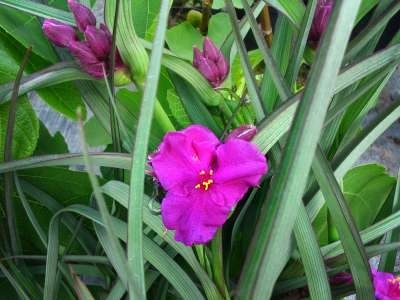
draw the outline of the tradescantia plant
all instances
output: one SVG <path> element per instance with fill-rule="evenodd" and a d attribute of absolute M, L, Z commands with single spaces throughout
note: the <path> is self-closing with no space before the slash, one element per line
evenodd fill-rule
<path fill-rule="evenodd" d="M 365 125 L 366 113 L 378 105 L 378 96 L 398 65 L 400 58 L 400 33 L 393 32 L 390 42 L 378 51 L 377 46 L 390 20 L 400 9 L 399 1 L 392 0 L 308 0 L 226 1 L 105 0 L 103 21 L 95 17 L 91 10 L 96 1 L 59 0 L 42 3 L 26 0 L 0 0 L 0 112 L 1 232 L 0 284 L 3 297 L 29 299 L 330 299 L 356 293 L 359 299 L 396 299 L 400 294 L 399 280 L 393 272 L 398 247 L 400 180 L 389 175 L 383 166 L 376 164 L 353 166 L 360 156 L 400 115 L 400 102 L 397 98 L 371 122 Z M 36 115 L 29 98 L 34 92 L 55 111 L 78 123 L 82 153 L 69 153 L 64 138 L 58 133 L 52 136 Z M 379 270 L 369 267 L 368 258 L 380 255 Z M 106 146 L 104 152 L 88 153 L 88 146 Z M 253 37 L 257 47 L 249 49 L 244 37 Z M 181 13 L 194 9 L 187 20 L 180 19 Z M 77 171 L 76 165 L 83 166 L 85 171 Z"/>

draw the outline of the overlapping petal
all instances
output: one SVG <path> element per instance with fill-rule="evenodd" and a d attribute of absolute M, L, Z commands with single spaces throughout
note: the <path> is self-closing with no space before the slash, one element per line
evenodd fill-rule
<path fill-rule="evenodd" d="M 400 300 L 400 278 L 394 276 L 393 274 L 385 272 L 381 272 L 374 269 L 372 269 L 373 282 L 375 291 L 375 296 L 377 300 Z"/>
<path fill-rule="evenodd" d="M 178 194 L 188 194 L 196 184 L 199 171 L 208 167 L 213 159 L 214 150 L 219 141 L 209 130 L 199 125 L 193 125 L 182 131 L 178 132 L 171 132 L 166 134 L 157 152 L 151 156 L 151 164 L 155 173 L 163 188 L 167 190 L 173 190 Z"/>
<path fill-rule="evenodd" d="M 218 172 L 216 173 L 214 178 L 216 183 L 221 184 L 234 184 L 242 182 L 249 186 L 257 186 L 262 175 L 266 173 L 267 169 L 267 164 L 264 155 L 253 144 L 240 139 L 232 139 L 221 145 L 216 149 Z"/>
<path fill-rule="evenodd" d="M 175 230 L 175 239 L 183 243 L 188 246 L 195 244 L 203 244 L 210 241 L 219 227 L 224 223 L 230 213 L 230 209 L 228 207 L 220 206 L 210 200 L 209 196 L 205 193 L 199 191 L 192 194 L 191 197 L 179 196 L 169 192 L 163 200 L 161 208 L 163 221 L 167 229 Z"/>

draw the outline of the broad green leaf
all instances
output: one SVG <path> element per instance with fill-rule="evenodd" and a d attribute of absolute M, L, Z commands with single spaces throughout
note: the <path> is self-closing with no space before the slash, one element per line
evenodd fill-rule
<path fill-rule="evenodd" d="M 157 19 L 161 2 L 161 0 L 132 0 L 133 16 L 133 22 L 137 35 L 142 38 L 145 38 L 148 32 L 156 19 Z"/>
<path fill-rule="evenodd" d="M 99 121 L 96 117 L 97 116 L 93 116 L 85 123 L 84 128 L 87 143 L 92 147 L 107 145 L 112 143 L 111 137 L 108 132 L 104 129 Z"/>
<path fill-rule="evenodd" d="M 34 152 L 39 136 L 39 123 L 35 112 L 26 97 L 21 97 L 18 101 L 13 134 L 12 149 L 12 155 L 13 159 L 17 159 L 29 156 Z M 4 157 L 4 144 L 7 125 L 8 121 L 9 103 L 0 104 L 0 161 L 3 161 Z"/>
<path fill-rule="evenodd" d="M 389 175 L 383 166 L 374 164 L 368 164 L 353 168 L 343 177 L 342 186 L 343 192 L 347 200 L 350 209 L 356 222 L 358 229 L 362 230 L 371 225 L 372 225 L 378 215 L 380 210 L 388 199 L 389 196 L 394 187 L 396 181 L 395 178 Z"/>
<path fill-rule="evenodd" d="M 37 18 L 27 13 L 21 12 L 14 9 L 2 6 L 0 12 L 0 25 L 6 32 L 12 36 L 27 48 L 32 45 L 32 51 L 46 60 L 55 63 L 58 59 L 52 46 L 42 32 L 41 25 Z"/>
<path fill-rule="evenodd" d="M 76 112 L 79 106 L 82 111 L 82 118 L 85 119 L 86 117 L 86 108 L 79 92 L 73 83 L 68 82 L 37 90 L 38 93 L 45 102 L 51 107 L 65 116 L 71 119 L 76 120 L 77 116 Z"/>
<path fill-rule="evenodd" d="M 53 155 L 54 154 L 68 153 L 68 147 L 63 137 L 60 132 L 56 132 L 52 137 L 49 132 L 45 126 L 42 122 L 40 122 L 39 133 L 39 137 L 35 151 L 33 155 L 42 155 L 49 154 L 50 151 Z"/>
<path fill-rule="evenodd" d="M 35 73 L 23 78 L 23 82 L 20 87 L 19 91 L 20 95 L 26 93 L 26 86 L 32 86 L 28 81 L 40 83 L 46 87 L 39 88 L 38 85 L 36 90 L 44 101 L 57 111 L 72 119 L 76 119 L 76 110 L 80 105 L 85 113 L 85 107 L 77 88 L 70 82 L 59 83 L 57 78 L 50 76 L 43 69 L 48 67 L 49 63 L 33 53 L 29 58 L 25 73 Z M 0 102 L 4 101 L 8 101 L 11 95 L 12 83 L 16 75 L 11 69 L 17 69 L 23 58 L 26 49 L 14 38 L 0 29 L 0 55 L 1 60 L 4 64 L 1 69 L 4 72 L 0 72 L 0 83 L 10 82 L 0 91 L 0 98 L 4 97 Z M 61 74 L 67 74 L 70 70 L 60 70 Z M 55 71 L 57 68 L 53 66 L 46 70 Z"/>
<path fill-rule="evenodd" d="M 208 27 L 208 31 L 207 36 L 211 38 L 214 43 L 219 46 L 222 46 L 225 41 L 229 36 L 231 33 L 232 29 L 229 22 L 229 17 L 227 13 L 220 12 L 222 13 L 217 13 L 212 15 L 209 21 Z"/>
<path fill-rule="evenodd" d="M 178 56 L 183 58 L 191 62 L 193 58 L 193 47 L 195 46 L 202 49 L 203 38 L 198 30 L 192 26 L 192 24 L 186 21 L 169 29 L 166 34 L 166 41 L 171 51 Z"/>

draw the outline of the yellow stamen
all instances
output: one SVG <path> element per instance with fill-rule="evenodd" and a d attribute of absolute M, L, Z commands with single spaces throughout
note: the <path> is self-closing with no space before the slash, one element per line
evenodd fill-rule
<path fill-rule="evenodd" d="M 202 184 L 204 186 L 204 190 L 207 191 L 209 187 L 213 182 L 213 181 L 214 180 L 210 179 L 206 181 L 203 181 Z"/>
<path fill-rule="evenodd" d="M 196 184 L 195 187 L 197 189 L 198 189 L 202 186 L 200 184 Z"/>
<path fill-rule="evenodd" d="M 206 172 L 203 170 L 202 169 L 199 173 L 199 175 L 205 175 Z"/>

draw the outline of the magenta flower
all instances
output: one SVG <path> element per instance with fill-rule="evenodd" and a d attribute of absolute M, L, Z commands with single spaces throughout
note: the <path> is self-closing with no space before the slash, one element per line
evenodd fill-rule
<path fill-rule="evenodd" d="M 156 176 L 166 193 L 161 205 L 162 219 L 166 228 L 175 231 L 175 239 L 189 246 L 206 243 L 212 239 L 218 228 L 222 226 L 228 217 L 232 209 L 244 195 L 249 187 L 257 186 L 263 174 L 267 172 L 268 166 L 264 156 L 252 143 L 239 139 L 231 139 L 222 144 L 211 131 L 200 125 L 192 125 L 178 132 L 170 132 L 166 134 L 158 150 L 150 156 L 150 163 Z"/>
<path fill-rule="evenodd" d="M 400 300 L 400 277 L 396 277 L 390 273 L 382 272 L 372 269 L 373 283 L 375 290 L 375 296 L 377 300 Z"/>
<path fill-rule="evenodd" d="M 194 47 L 193 61 L 193 65 L 210 83 L 214 88 L 219 87 L 226 78 L 229 72 L 229 66 L 225 58 L 221 52 L 211 40 L 207 36 L 203 43 L 203 53 L 196 47 Z"/>
<path fill-rule="evenodd" d="M 334 4 L 334 0 L 318 0 L 313 20 L 311 27 L 309 36 L 308 40 L 313 48 L 317 48 L 322 35 L 324 32 L 329 20 L 332 10 Z"/>

